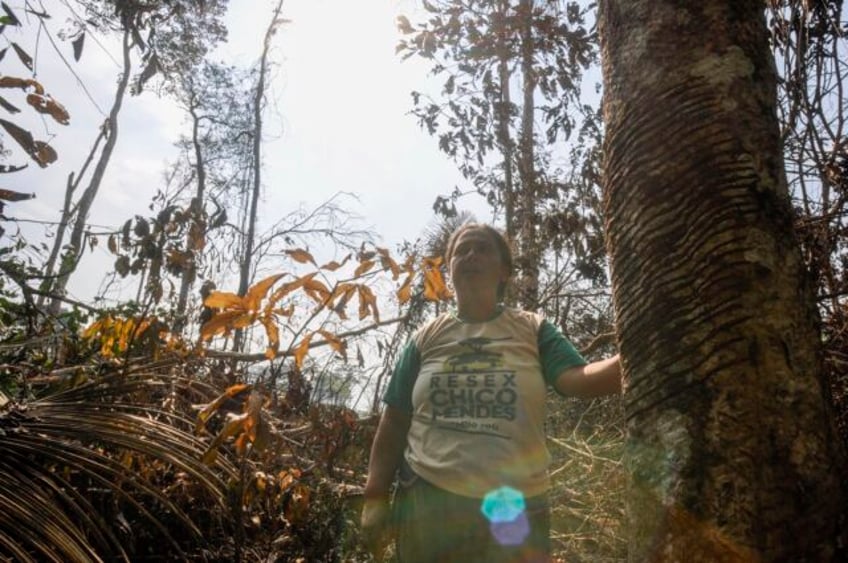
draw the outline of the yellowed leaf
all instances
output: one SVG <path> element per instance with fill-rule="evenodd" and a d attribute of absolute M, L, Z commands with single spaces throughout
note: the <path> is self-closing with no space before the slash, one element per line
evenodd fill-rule
<path fill-rule="evenodd" d="M 289 502 L 285 505 L 284 514 L 287 521 L 293 524 L 298 524 L 308 513 L 310 497 L 310 489 L 304 485 L 299 483 L 293 487 L 292 491 L 289 497 Z"/>
<path fill-rule="evenodd" d="M 252 325 L 256 320 L 258 316 L 254 313 L 244 313 L 232 320 L 231 327 L 233 329 L 240 329 L 245 328 Z"/>
<path fill-rule="evenodd" d="M 268 340 L 268 344 L 265 355 L 269 359 L 273 359 L 276 355 L 279 345 L 279 329 L 274 318 L 270 315 L 266 315 L 261 318 L 260 321 L 265 329 Z"/>
<path fill-rule="evenodd" d="M 378 254 L 380 255 L 382 269 L 389 269 L 392 273 L 393 280 L 397 280 L 401 273 L 401 269 L 399 265 L 392 259 L 388 249 L 377 247 Z"/>
<path fill-rule="evenodd" d="M 242 309 L 244 308 L 242 298 L 236 294 L 227 292 L 212 291 L 204 301 L 204 305 L 209 308 L 226 309 L 237 308 Z"/>
<path fill-rule="evenodd" d="M 413 275 L 408 275 L 400 288 L 398 289 L 397 294 L 398 300 L 401 305 L 405 304 L 409 301 L 411 297 Z"/>
<path fill-rule="evenodd" d="M 108 326 L 111 321 L 111 317 L 108 316 L 103 318 L 96 321 L 83 330 L 82 335 L 83 339 L 91 339 L 98 335 L 104 328 Z"/>
<path fill-rule="evenodd" d="M 40 113 L 50 115 L 56 121 L 61 124 L 65 125 L 69 124 L 69 115 L 67 111 L 62 105 L 49 95 L 33 93 L 26 96 L 27 103 Z"/>
<path fill-rule="evenodd" d="M 324 330 L 318 330 L 317 332 L 321 334 L 328 343 L 332 349 L 344 358 L 347 359 L 346 348 L 346 343 L 334 334 L 328 331 Z"/>
<path fill-rule="evenodd" d="M 292 259 L 300 263 L 315 263 L 313 256 L 307 251 L 302 249 L 292 249 L 285 251 Z"/>
<path fill-rule="evenodd" d="M 217 458 L 217 450 L 227 439 L 239 433 L 243 428 L 244 424 L 248 417 L 246 413 L 238 415 L 231 415 L 221 431 L 215 438 L 201 458 L 203 462 L 209 465 L 213 464 Z"/>
<path fill-rule="evenodd" d="M 359 277 L 366 273 L 372 269 L 376 261 L 370 260 L 365 261 L 361 262 L 354 272 L 354 277 Z"/>
<path fill-rule="evenodd" d="M 329 271 L 334 272 L 340 268 L 349 261 L 352 256 L 353 255 L 349 254 L 340 263 L 334 260 L 325 264 L 320 267 L 321 269 Z"/>
<path fill-rule="evenodd" d="M 347 320 L 346 309 L 347 304 L 353 295 L 357 293 L 357 288 L 356 284 L 344 283 L 336 287 L 334 292 L 333 299 L 339 298 L 338 302 L 332 307 L 333 311 L 343 320 Z"/>
<path fill-rule="evenodd" d="M 373 315 L 375 321 L 379 322 L 379 316 L 376 297 L 369 287 L 363 284 L 357 285 L 359 298 L 359 316 L 360 320 L 364 320 L 369 314 Z"/>
<path fill-rule="evenodd" d="M 274 291 L 268 301 L 266 307 L 274 307 L 283 297 L 302 287 L 307 282 L 311 280 L 317 274 L 313 272 L 287 283 L 283 284 Z"/>
<path fill-rule="evenodd" d="M 292 316 L 294 312 L 295 306 L 292 304 L 287 307 L 283 308 L 276 308 L 271 311 L 276 315 L 288 317 Z"/>
<path fill-rule="evenodd" d="M 25 89 L 31 86 L 37 94 L 43 94 L 44 90 L 41 84 L 35 80 L 18 78 L 9 76 L 0 77 L 0 88 L 20 88 Z"/>
<path fill-rule="evenodd" d="M 438 301 L 450 299 L 451 293 L 448 289 L 439 267 L 443 261 L 440 256 L 435 258 L 424 258 L 423 263 L 424 287 L 424 296 L 427 300 L 434 301 Z"/>
<path fill-rule="evenodd" d="M 233 385 L 227 388 L 224 392 L 209 403 L 200 407 L 200 410 L 197 416 L 198 422 L 195 427 L 195 432 L 200 432 L 204 427 L 210 416 L 219 409 L 224 402 L 238 394 L 252 387 L 251 385 L 242 383 Z"/>
<path fill-rule="evenodd" d="M 294 352 L 294 358 L 297 369 L 301 369 L 302 368 L 305 357 L 308 352 L 310 343 L 314 333 L 308 333 L 297 347 Z"/>
<path fill-rule="evenodd" d="M 332 293 L 320 280 L 310 279 L 304 282 L 304 290 L 310 298 L 312 298 L 318 305 L 323 306 L 327 305 L 332 296 Z"/>
<path fill-rule="evenodd" d="M 239 319 L 245 316 L 241 310 L 224 311 L 213 316 L 210 320 L 203 324 L 200 330 L 200 334 L 201 340 L 205 341 L 210 339 L 218 334 L 229 332 L 235 328 L 234 323 Z"/>
<path fill-rule="evenodd" d="M 275 274 L 260 281 L 250 287 L 244 299 L 244 307 L 249 311 L 253 311 L 257 310 L 262 299 L 264 299 L 270 289 L 284 274 Z"/>

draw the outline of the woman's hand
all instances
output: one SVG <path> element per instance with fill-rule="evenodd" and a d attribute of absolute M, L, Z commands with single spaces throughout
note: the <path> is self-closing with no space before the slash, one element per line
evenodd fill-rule
<path fill-rule="evenodd" d="M 379 497 L 377 498 L 366 498 L 361 517 L 361 535 L 363 543 L 376 561 L 381 561 L 389 540 L 389 530 L 391 506 L 387 497 Z"/>
<path fill-rule="evenodd" d="M 388 405 L 381 417 L 372 446 L 367 480 L 364 490 L 365 501 L 361 517 L 362 538 L 365 545 L 374 556 L 377 561 L 381 560 L 389 538 L 390 511 L 389 492 L 397 470 L 401 463 L 412 414 Z"/>

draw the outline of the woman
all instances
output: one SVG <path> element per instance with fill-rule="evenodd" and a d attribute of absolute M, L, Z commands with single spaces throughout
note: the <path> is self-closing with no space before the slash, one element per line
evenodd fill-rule
<path fill-rule="evenodd" d="M 618 356 L 588 364 L 559 331 L 537 314 L 504 307 L 500 304 L 513 267 L 508 243 L 500 233 L 488 225 L 467 224 L 454 231 L 448 243 L 446 257 L 456 297 L 457 310 L 437 317 L 415 332 L 398 361 L 384 398 L 386 404 L 372 446 L 362 519 L 363 538 L 377 554 L 390 521 L 396 526 L 398 559 L 404 563 L 457 561 L 462 563 L 548 561 L 550 557 L 549 510 L 547 499 L 549 455 L 546 448 L 544 431 L 546 384 L 565 396 L 594 397 L 621 391 L 621 371 Z M 389 491 L 397 473 L 401 481 L 391 519 Z"/>

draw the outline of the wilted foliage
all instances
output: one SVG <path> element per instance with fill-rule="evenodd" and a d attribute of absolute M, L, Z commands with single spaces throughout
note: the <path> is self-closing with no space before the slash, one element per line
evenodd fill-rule
<path fill-rule="evenodd" d="M 192 187 L 190 196 L 163 188 L 150 213 L 135 215 L 99 237 L 86 231 L 80 251 L 98 242 L 112 253 L 117 278 L 139 277 L 139 302 L 107 311 L 78 302 L 73 311 L 47 311 L 35 298 L 51 298 L 52 269 L 23 258 L 24 241 L 0 247 L 0 557 L 23 561 L 171 560 L 224 561 L 352 561 L 368 559 L 358 544 L 357 519 L 375 418 L 320 402 L 321 376 L 363 371 L 369 345 L 385 363 L 374 381 L 364 382 L 375 411 L 395 353 L 411 325 L 450 298 L 441 257 L 410 254 L 401 258 L 385 247 L 346 238 L 345 226 L 331 217 L 316 228 L 342 251 L 326 263 L 286 229 L 273 232 L 260 246 L 274 249 L 276 265 L 240 290 L 224 291 L 224 265 L 242 260 L 238 213 L 244 186 L 229 183 L 252 172 L 250 108 L 235 103 L 255 90 L 250 73 L 197 64 L 223 35 L 224 1 L 155 2 L 83 0 L 88 19 L 72 22 L 67 52 L 80 62 L 94 33 L 119 30 L 143 63 L 130 73 L 132 94 L 164 83 L 199 127 L 181 146 L 181 162 L 173 171 L 174 183 Z M 579 98 L 581 75 L 597 56 L 590 11 L 575 2 L 494 2 L 425 1 L 426 23 L 399 18 L 399 55 L 427 57 L 441 89 L 438 97 L 415 91 L 413 114 L 465 176 L 468 190 L 480 192 L 506 219 L 518 249 L 527 250 L 518 222 L 532 225 L 542 268 L 538 303 L 582 350 L 610 352 L 613 336 L 599 208 L 601 122 L 597 109 Z M 767 7 L 781 77 L 780 107 L 790 184 L 798 215 L 797 230 L 819 301 L 827 373 L 843 436 L 848 445 L 848 333 L 846 234 L 848 161 L 843 120 L 844 16 L 840 2 L 772 1 Z M 623 560 L 623 423 L 618 403 L 557 400 L 550 406 L 549 447 L 554 455 L 553 542 L 557 557 L 570 561 Z M 24 168 L 16 149 L 43 168 L 61 158 L 45 139 L 21 126 L 19 113 L 28 111 L 52 125 L 69 123 L 66 94 L 50 77 L 9 72 L 0 77 L 0 107 L 9 114 L 1 122 L 5 150 L 15 149 L 0 174 Z M 537 106 L 509 97 L 527 86 L 519 79 L 528 21 L 534 38 Z M 37 54 L 10 40 L 0 59 L 32 73 Z M 533 108 L 545 130 L 535 133 L 536 151 L 521 144 L 522 108 Z M 189 286 L 204 281 L 196 316 L 185 302 L 174 313 L 175 280 L 181 282 L 180 299 L 190 300 Z M 464 189 L 457 188 L 433 206 L 443 216 L 464 217 L 456 208 Z M 22 25 L 18 7 L 3 5 L 2 25 Z M 24 202 L 34 195 L 3 187 L 0 202 Z M 244 330 L 251 352 L 231 349 L 232 336 Z M 533 184 L 534 206 L 515 200 L 525 183 Z M 518 175 L 521 154 L 532 156 L 532 175 Z M 102 127 L 92 153 L 110 133 L 108 123 Z M 392 337 L 377 332 L 391 325 L 403 325 Z M 36 23 L 50 15 L 27 9 Z M 55 259 L 66 250 L 59 242 Z"/>

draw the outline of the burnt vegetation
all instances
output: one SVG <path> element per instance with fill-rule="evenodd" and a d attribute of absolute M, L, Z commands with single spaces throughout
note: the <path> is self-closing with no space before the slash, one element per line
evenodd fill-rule
<path fill-rule="evenodd" d="M 435 196 L 433 229 L 416 241 L 385 249 L 345 211 L 344 193 L 315 209 L 287 209 L 264 233 L 255 229 L 269 43 L 284 24 L 285 10 L 270 14 L 261 64 L 242 70 L 214 64 L 206 56 L 225 35 L 225 0 L 157 2 L 77 0 L 69 26 L 58 32 L 50 13 L 2 4 L 0 102 L 4 179 L 34 162 L 39 167 L 69 166 L 64 209 L 49 225 L 53 247 L 30 242 L 15 226 L 15 215 L 35 194 L 0 188 L 0 557 L 20 561 L 367 561 L 358 539 L 357 524 L 368 453 L 388 372 L 410 329 L 451 300 L 439 256 L 467 192 L 479 192 L 498 213 L 516 247 L 518 283 L 512 302 L 544 311 L 593 360 L 615 350 L 600 214 L 600 150 L 603 126 L 590 79 L 599 60 L 593 6 L 561 1 L 425 1 L 423 21 L 398 18 L 398 56 L 429 59 L 435 92 L 413 92 L 412 115 L 465 176 L 466 185 Z M 771 0 L 765 8 L 779 76 L 778 108 L 796 227 L 820 316 L 825 380 L 842 440 L 848 448 L 848 150 L 844 85 L 848 54 L 842 1 Z M 567 561 L 623 561 L 624 425 L 620 399 L 588 401 L 552 399 L 548 429 L 553 460 L 553 537 L 556 556 Z M 191 123 L 151 205 L 105 229 L 88 225 L 88 210 L 108 169 L 121 108 L 149 90 L 177 101 Z M 36 81 L 36 49 L 63 49 L 72 64 L 83 64 L 95 37 L 111 35 L 121 44 L 121 76 L 107 120 L 91 124 L 92 150 L 85 163 L 67 163 L 27 117 L 43 118 L 57 137 L 72 116 L 62 101 L 79 94 L 42 73 Z M 112 278 L 134 284 L 134 295 L 111 307 L 75 301 L 65 291 L 84 253 L 100 243 L 115 257 Z M 55 45 L 22 41 L 23 28 L 55 35 Z M 326 259 L 312 254 L 309 245 L 331 248 Z"/>

